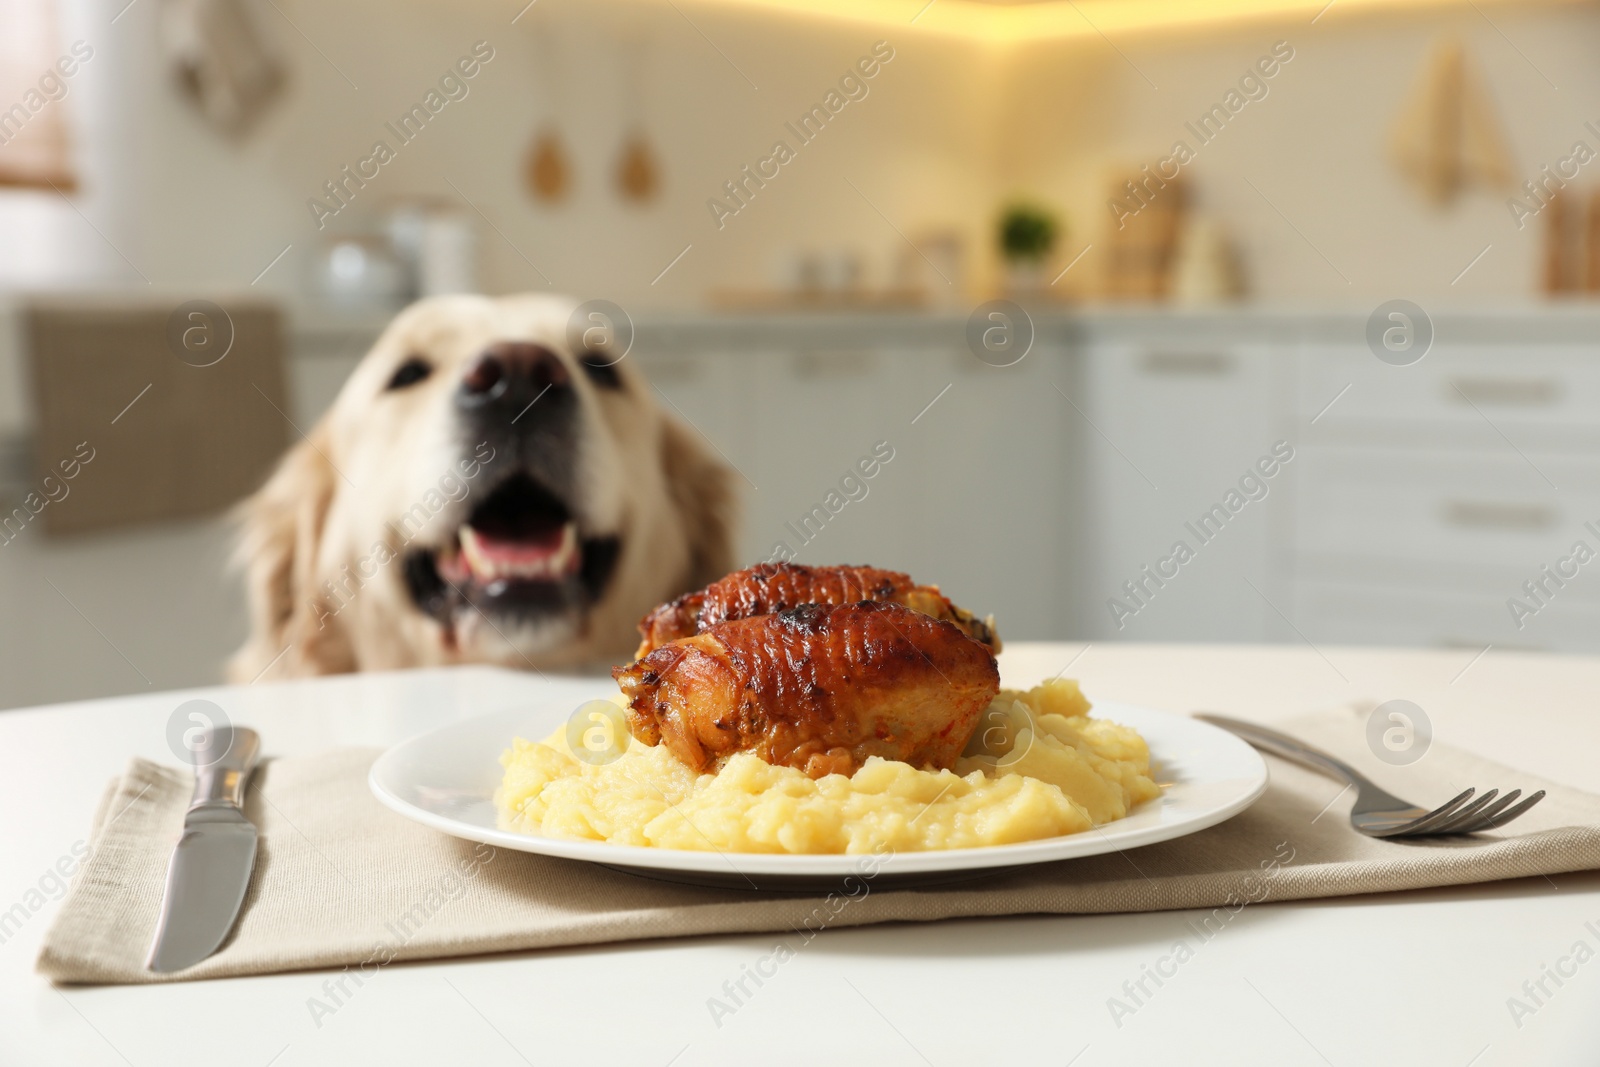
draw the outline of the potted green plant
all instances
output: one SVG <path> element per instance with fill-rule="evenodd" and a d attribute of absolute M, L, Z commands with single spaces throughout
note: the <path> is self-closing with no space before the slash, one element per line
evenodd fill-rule
<path fill-rule="evenodd" d="M 998 238 L 1000 251 L 1005 264 L 1007 289 L 1014 292 L 1035 292 L 1045 288 L 1045 269 L 1062 228 L 1055 215 L 1043 206 L 1018 200 L 1006 206 L 999 215 Z"/>

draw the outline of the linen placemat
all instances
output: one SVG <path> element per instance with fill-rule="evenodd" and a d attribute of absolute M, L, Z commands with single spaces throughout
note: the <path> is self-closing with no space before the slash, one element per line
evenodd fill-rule
<path fill-rule="evenodd" d="M 191 774 L 137 759 L 108 792 L 97 817 L 91 850 L 43 943 L 38 970 L 59 982 L 122 983 L 221 977 L 314 968 L 375 968 L 388 962 L 673 936 L 776 931 L 808 938 L 825 927 L 993 915 L 1213 909 L 1193 922 L 1218 930 L 1248 903 L 1414 889 L 1600 868 L 1600 796 L 1561 786 L 1435 742 L 1418 763 L 1398 768 L 1379 761 L 1365 746 L 1363 710 L 1345 708 L 1292 720 L 1283 729 L 1344 757 L 1395 793 L 1421 804 L 1440 804 L 1466 787 L 1549 791 L 1542 803 L 1502 830 L 1469 838 L 1386 841 L 1359 836 L 1347 823 L 1354 791 L 1284 761 L 1269 758 L 1272 784 L 1255 806 L 1221 825 L 1180 839 L 1132 850 L 1017 869 L 994 877 L 937 887 L 895 888 L 865 878 L 830 898 L 705 888 L 652 880 L 590 864 L 492 848 L 431 831 L 380 806 L 365 783 L 376 749 L 348 749 L 267 761 L 253 779 L 245 810 L 261 831 L 256 866 L 236 930 L 217 954 L 177 976 L 152 976 L 142 966 L 159 911 L 165 871 L 192 790 Z"/>

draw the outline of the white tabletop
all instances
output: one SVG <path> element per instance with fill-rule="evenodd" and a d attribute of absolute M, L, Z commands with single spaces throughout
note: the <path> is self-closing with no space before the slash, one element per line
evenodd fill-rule
<path fill-rule="evenodd" d="M 319 1063 L 468 1064 L 967 1064 L 1008 1060 L 1086 1066 L 1163 1060 L 1197 1064 L 1593 1064 L 1600 1036 L 1600 873 L 1456 889 L 1249 907 L 1131 1013 L 1114 1018 L 1107 1003 L 1169 951 L 1193 913 L 1013 918 L 828 930 L 803 947 L 730 1015 L 714 1016 L 707 1002 L 775 949 L 773 935 L 710 937 L 387 967 L 320 1019 L 307 1006 L 335 973 L 315 972 L 159 986 L 55 989 L 31 970 L 56 900 L 0 935 L 0 1064 L 291 1065 Z M 1600 658 L 1278 647 L 1017 644 L 1001 657 L 1007 684 L 1025 685 L 1067 667 L 1091 694 L 1170 710 L 1219 709 L 1265 722 L 1351 698 L 1410 699 L 1428 711 L 1437 738 L 1578 787 L 1600 791 L 1600 720 L 1593 712 Z M 261 732 L 270 755 L 395 741 L 450 719 L 591 690 L 595 683 L 471 668 L 157 694 L 0 713 L 0 912 L 21 901 L 86 834 L 102 788 L 135 754 L 172 763 L 164 735 L 169 715 L 182 700 L 203 695 Z M 1558 986 L 1544 968 L 1569 971 Z M 1513 1016 L 1510 997 L 1533 1009 Z"/>

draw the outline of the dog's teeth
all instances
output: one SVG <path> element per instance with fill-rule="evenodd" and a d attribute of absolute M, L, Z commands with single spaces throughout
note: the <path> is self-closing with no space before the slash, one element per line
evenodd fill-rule
<path fill-rule="evenodd" d="M 551 572 L 557 575 L 565 574 L 571 567 L 575 560 L 577 549 L 577 538 L 575 524 L 569 522 L 563 526 L 561 540 L 557 550 L 550 560 L 550 566 Z"/>
<path fill-rule="evenodd" d="M 458 532 L 463 556 L 467 562 L 469 571 L 476 576 L 485 577 L 490 576 L 494 569 L 493 565 L 483 554 L 476 533 L 470 526 L 462 525 Z"/>
<path fill-rule="evenodd" d="M 554 551 L 538 558 L 513 561 L 497 560 L 485 551 L 479 535 L 469 526 L 462 525 L 458 532 L 461 549 L 461 558 L 474 578 L 484 581 L 506 578 L 529 579 L 560 577 L 575 569 L 579 552 L 576 524 L 568 523 L 562 527 L 560 542 Z"/>

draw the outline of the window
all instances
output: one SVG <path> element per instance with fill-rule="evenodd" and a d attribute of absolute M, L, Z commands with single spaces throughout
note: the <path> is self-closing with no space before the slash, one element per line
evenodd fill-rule
<path fill-rule="evenodd" d="M 83 42 L 63 51 L 58 40 L 55 5 L 48 0 L 12 0 L 0 6 L 0 186 L 70 190 L 77 184 L 71 157 L 66 110 L 59 103 L 68 94 L 69 80 L 86 55 L 77 54 L 89 49 Z"/>

